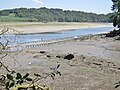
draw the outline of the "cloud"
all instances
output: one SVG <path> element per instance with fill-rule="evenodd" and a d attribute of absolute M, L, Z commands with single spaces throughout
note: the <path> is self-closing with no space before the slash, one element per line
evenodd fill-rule
<path fill-rule="evenodd" d="M 42 4 L 44 3 L 40 0 L 31 0 L 34 2 L 38 4 Z"/>

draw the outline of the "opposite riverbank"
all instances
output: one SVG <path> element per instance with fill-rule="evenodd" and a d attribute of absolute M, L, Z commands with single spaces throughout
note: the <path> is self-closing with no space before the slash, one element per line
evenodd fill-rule
<path fill-rule="evenodd" d="M 0 23 L 1 24 L 0 26 L 0 30 L 1 32 L 4 28 L 8 28 L 13 29 L 15 30 L 11 30 L 9 33 L 23 34 L 27 34 L 42 33 L 55 32 L 67 30 L 71 30 L 84 28 L 88 28 L 101 27 L 112 27 L 112 24 L 110 23 L 61 23 L 57 22 L 49 23 L 42 23 L 30 22 L 32 23 L 28 22 L 21 22 L 23 23 L 19 22 L 15 23 L 11 22 L 10 23 L 4 22 L 2 23 Z"/>

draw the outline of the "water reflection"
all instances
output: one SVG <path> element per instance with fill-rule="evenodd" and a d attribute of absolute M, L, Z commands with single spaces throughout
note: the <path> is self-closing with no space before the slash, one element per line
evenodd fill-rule
<path fill-rule="evenodd" d="M 16 35 L 4 35 L 4 38 L 2 35 L 1 40 L 2 42 L 6 42 L 6 40 L 9 40 L 11 44 L 20 43 L 28 42 L 37 41 L 46 41 L 56 39 L 66 38 L 70 37 L 74 37 L 86 35 L 91 34 L 98 34 L 111 31 L 112 29 L 113 31 L 113 27 L 101 27 L 99 28 L 90 28 L 82 29 L 70 30 L 58 32 L 53 32 L 55 33 L 50 32 L 37 34 L 30 34 Z"/>

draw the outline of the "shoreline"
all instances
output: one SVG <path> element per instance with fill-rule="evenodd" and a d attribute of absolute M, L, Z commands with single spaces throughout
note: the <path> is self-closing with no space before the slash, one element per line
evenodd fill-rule
<path fill-rule="evenodd" d="M 16 25 L 12 24 L 7 24 L 4 26 L 1 25 L 0 27 L 0 31 L 2 31 L 4 28 L 5 27 L 11 30 L 11 32 L 8 33 L 13 34 L 34 34 L 49 33 L 55 33 L 63 31 L 73 30 L 80 29 L 90 28 L 105 27 L 112 27 L 112 24 L 110 23 L 51 23 L 45 24 L 41 23 L 43 24 L 39 23 L 17 23 Z M 13 32 L 12 30 L 13 28 L 14 30 Z"/>
<path fill-rule="evenodd" d="M 60 64 L 60 68 L 59 69 L 62 74 L 61 76 L 56 76 L 54 81 L 53 79 L 48 78 L 43 81 L 45 84 L 53 86 L 55 90 L 59 90 L 63 89 L 68 90 L 76 90 L 76 86 L 77 84 L 77 88 L 81 89 L 82 88 L 98 90 L 100 89 L 103 90 L 114 90 L 114 83 L 118 82 L 120 79 L 120 59 L 119 61 L 120 55 L 120 41 L 114 40 L 114 38 L 107 38 L 98 34 L 100 35 L 92 35 L 90 38 L 89 36 L 79 37 L 75 39 L 70 40 L 56 43 L 45 45 L 44 45 L 37 47 L 29 48 L 20 52 L 19 53 L 19 54 L 14 53 L 10 53 L 10 56 L 7 56 L 4 61 L 7 65 L 11 65 L 15 70 L 20 72 L 21 73 L 31 73 L 29 74 L 37 73 L 39 74 L 49 72 L 51 67 L 54 67 Z M 69 54 L 75 55 L 74 56 L 74 58 L 70 60 L 64 59 L 64 57 Z M 17 58 L 17 62 L 15 63 L 14 59 L 10 57 L 16 55 L 15 57 Z M 1 71 L 2 72 L 5 70 Z"/>

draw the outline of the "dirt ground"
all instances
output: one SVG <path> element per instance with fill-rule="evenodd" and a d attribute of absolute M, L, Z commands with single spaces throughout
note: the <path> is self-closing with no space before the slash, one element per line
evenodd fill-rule
<path fill-rule="evenodd" d="M 9 56 L 4 58 L 4 63 L 21 73 L 31 73 L 32 76 L 35 72 L 36 73 L 40 74 L 52 71 L 49 69 L 52 67 L 56 67 L 59 63 L 60 65 L 59 71 L 60 71 L 62 75 L 60 76 L 56 76 L 54 80 L 51 78 L 47 78 L 43 80 L 40 81 L 40 84 L 44 84 L 51 85 L 54 89 L 55 90 L 120 90 L 120 87 L 116 89 L 113 87 L 115 87 L 115 83 L 120 81 L 120 41 L 115 40 L 112 38 L 106 38 L 98 36 L 93 36 L 92 38 L 82 39 L 81 38 L 70 41 L 64 42 L 55 43 L 55 44 L 46 45 L 38 47 L 25 50 L 16 55 L 14 53 L 9 55 Z M 70 60 L 64 59 L 63 57 L 69 54 L 73 54 L 74 58 Z M 44 51 L 44 53 L 40 53 L 40 51 Z M 5 72 L 3 69 L 1 72 Z M 12 58 L 14 57 L 15 59 Z"/>

